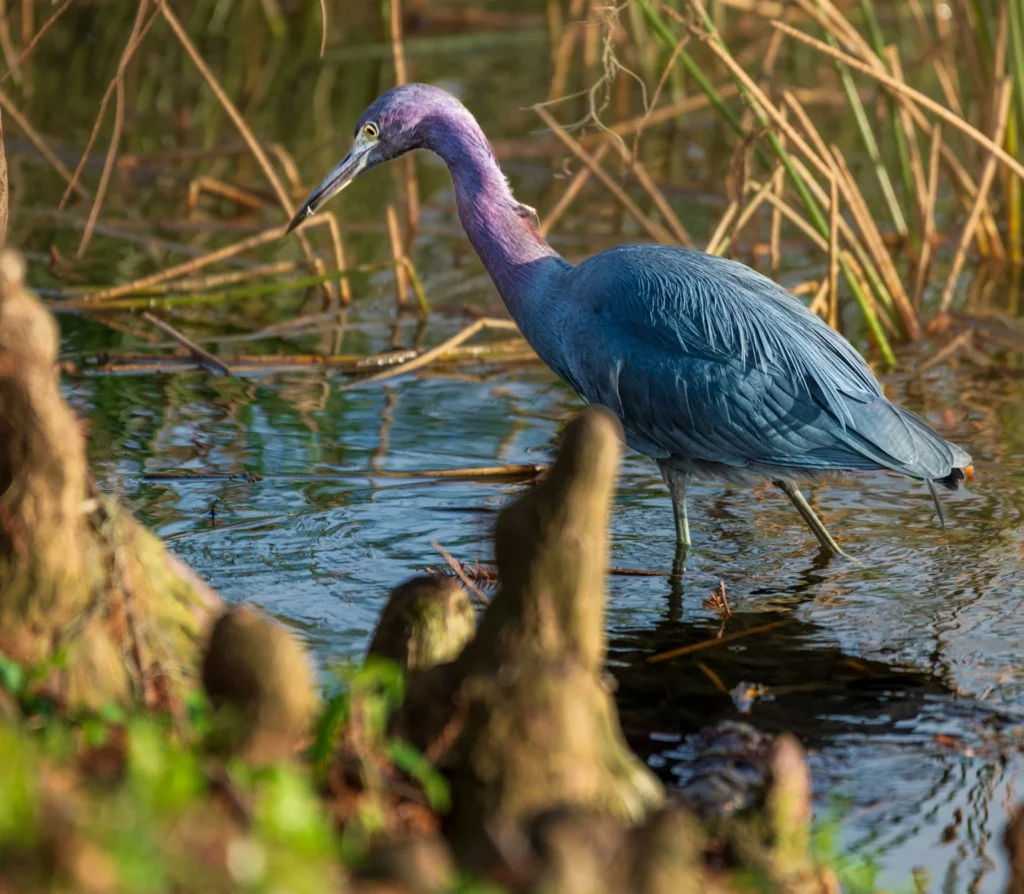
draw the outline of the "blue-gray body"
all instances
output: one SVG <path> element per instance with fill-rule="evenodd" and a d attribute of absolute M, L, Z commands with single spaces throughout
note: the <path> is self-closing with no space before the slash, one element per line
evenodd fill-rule
<path fill-rule="evenodd" d="M 621 419 L 629 446 L 685 474 L 739 480 L 805 476 L 848 470 L 891 469 L 915 478 L 955 484 L 955 471 L 971 464 L 967 453 L 936 435 L 920 417 L 888 401 L 866 363 L 848 342 L 774 282 L 743 265 L 703 253 L 665 246 L 634 245 L 613 248 L 549 278 L 544 289 L 560 292 L 542 298 L 551 311 L 538 327 L 524 320 L 524 331 L 544 361 L 589 402 L 607 407 Z"/>
<path fill-rule="evenodd" d="M 296 226 L 363 171 L 413 149 L 426 148 L 441 157 L 451 172 L 460 221 L 514 320 L 542 359 L 587 401 L 608 408 L 621 420 L 628 445 L 656 460 L 673 494 L 678 542 L 689 545 L 685 483 L 694 476 L 745 481 L 771 479 L 787 494 L 827 551 L 842 552 L 793 483 L 800 478 L 840 471 L 887 469 L 955 489 L 971 459 L 963 450 L 943 440 L 922 419 L 888 401 L 866 363 L 849 343 L 775 283 L 743 265 L 706 254 L 666 246 L 632 245 L 609 250 L 574 266 L 557 254 L 538 232 L 534 212 L 516 201 L 476 120 L 454 97 L 435 87 L 415 83 L 386 92 L 369 106 L 357 126 L 353 149 L 310 196 L 291 223 Z"/>

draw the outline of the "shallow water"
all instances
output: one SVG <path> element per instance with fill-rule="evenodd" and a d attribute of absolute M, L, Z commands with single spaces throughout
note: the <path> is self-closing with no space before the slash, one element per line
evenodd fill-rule
<path fill-rule="evenodd" d="M 887 391 L 972 453 L 978 475 L 966 490 L 943 497 L 948 523 L 947 549 L 926 490 L 917 483 L 877 473 L 812 487 L 812 500 L 853 560 L 824 562 L 798 516 L 778 491 L 703 484 L 693 486 L 689 505 L 695 547 L 681 587 L 662 576 L 611 576 L 608 627 L 624 725 L 635 748 L 670 782 L 685 776 L 689 734 L 704 724 L 739 716 L 765 731 L 794 730 L 810 749 L 820 818 L 836 817 L 841 851 L 851 860 L 877 863 L 885 884 L 907 887 L 912 867 L 926 867 L 935 891 L 1001 891 L 1006 879 L 999 838 L 1022 771 L 1012 740 L 1024 725 L 1024 683 L 1018 658 L 1024 637 L 1024 376 L 1011 355 L 1000 374 L 947 366 L 887 379 Z M 388 590 L 420 568 L 441 565 L 434 542 L 467 562 L 490 560 L 494 513 L 524 486 L 497 481 L 422 481 L 381 473 L 550 462 L 560 429 L 581 403 L 540 364 L 430 374 L 343 391 L 343 379 L 301 374 L 224 380 L 197 373 L 67 379 L 66 392 L 89 423 L 90 460 L 104 489 L 120 494 L 175 552 L 229 599 L 255 601 L 301 632 L 323 665 L 360 656 Z M 453 333 L 474 313 L 502 314 L 497 298 L 457 233 L 448 179 L 435 162 L 420 161 L 425 227 L 415 255 L 437 309 L 422 336 L 429 345 Z M 524 136 L 537 122 L 521 108 L 546 94 L 546 72 L 522 72 L 522 45 L 475 54 L 417 56 L 413 72 L 459 90 L 495 137 Z M 653 463 L 630 452 L 624 458 L 612 527 L 612 566 L 667 573 L 674 553 L 670 503 Z M 335 83 L 327 92 L 338 100 L 332 126 L 296 127 L 282 112 L 295 98 L 271 93 L 260 126 L 295 152 L 306 180 L 316 181 L 342 151 L 365 96 L 351 97 Z M 391 279 L 386 272 L 360 284 L 341 336 L 343 351 L 381 351 L 396 339 Z M 151 264 L 138 249 L 99 236 L 88 260 L 93 281 L 118 282 Z M 62 319 L 65 353 L 139 349 L 140 341 L 68 316 Z M 226 330 L 293 315 L 301 295 L 201 315 Z M 551 173 L 544 158 L 508 162 L 519 197 L 542 208 L 551 206 Z M 393 185 L 383 170 L 335 203 L 351 220 L 379 222 L 378 195 Z M 78 234 L 15 218 L 15 234 L 30 251 L 45 251 L 48 239 L 72 252 Z M 645 662 L 652 653 L 773 622 L 787 623 L 659 664 Z M 617 219 L 594 196 L 594 219 L 566 226 L 598 247 L 616 240 Z M 92 106 L 63 131 L 59 116 L 40 105 L 42 124 L 74 146 L 90 120 Z M 385 237 L 367 232 L 349 240 L 360 262 L 388 257 Z M 706 234 L 713 205 L 694 190 L 685 223 Z M 760 684 L 768 690 L 741 716 L 729 693 L 742 682 Z M 735 616 L 723 622 L 702 603 L 721 579 Z M 1021 300 L 1006 284 L 993 286 L 987 301 L 1012 312 Z M 180 206 L 155 189 L 142 219 Z M 291 340 L 294 350 L 323 350 L 331 333 Z M 370 63 L 357 61 L 329 65 L 336 83 Z M 53 185 L 41 179 L 33 205 L 48 208 Z M 182 482 L 146 478 L 166 471 L 206 475 Z M 187 312 L 175 322 L 193 334 L 210 334 Z M 411 319 L 397 325 L 398 340 L 409 345 L 417 334 Z M 47 286 L 52 278 L 36 254 L 32 281 Z M 591 250 L 578 238 L 560 243 L 573 258 Z M 288 244 L 254 258 L 260 262 L 296 254 Z M 792 258 L 786 281 L 803 279 L 799 257 Z M 697 177 L 713 147 L 692 155 Z M 154 148 L 140 135 L 128 149 Z"/>

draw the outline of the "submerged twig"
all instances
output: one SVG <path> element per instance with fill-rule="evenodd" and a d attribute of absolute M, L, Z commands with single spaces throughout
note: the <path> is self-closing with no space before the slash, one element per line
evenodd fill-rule
<path fill-rule="evenodd" d="M 230 375 L 231 371 L 227 365 L 209 352 L 192 341 L 177 329 L 149 312 L 144 312 L 141 316 L 145 320 L 179 343 L 188 350 L 194 359 L 207 371 L 220 375 Z"/>
<path fill-rule="evenodd" d="M 794 623 L 794 619 L 784 619 L 778 621 L 774 621 L 744 630 L 681 647 L 676 649 L 650 656 L 646 659 L 648 663 L 655 663 L 731 642 L 789 624 Z"/>
<path fill-rule="evenodd" d="M 349 384 L 345 388 L 351 388 L 400 376 L 420 369 L 435 361 L 485 328 L 518 331 L 516 324 L 510 320 L 482 318 L 469 325 L 455 335 L 412 360 L 397 367 L 370 376 Z"/>
<path fill-rule="evenodd" d="M 443 548 L 440 544 L 435 541 L 430 544 L 445 561 L 456 576 L 477 599 L 482 605 L 486 605 L 491 601 L 464 570 L 460 562 Z"/>

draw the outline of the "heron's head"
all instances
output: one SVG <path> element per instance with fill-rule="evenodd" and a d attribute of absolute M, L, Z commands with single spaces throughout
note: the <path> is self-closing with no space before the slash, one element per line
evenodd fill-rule
<path fill-rule="evenodd" d="M 464 110 L 459 101 L 442 89 L 423 84 L 408 84 L 391 90 L 378 97 L 365 111 L 356 125 L 353 145 L 348 153 L 303 202 L 289 225 L 289 232 L 313 214 L 329 200 L 367 170 L 427 144 L 430 122 L 438 120 L 454 110 Z"/>

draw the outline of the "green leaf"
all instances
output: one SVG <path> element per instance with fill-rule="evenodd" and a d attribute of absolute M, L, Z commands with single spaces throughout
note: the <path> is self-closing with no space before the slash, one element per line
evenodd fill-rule
<path fill-rule="evenodd" d="M 446 779 L 421 752 L 409 743 L 396 739 L 388 742 L 388 754 L 395 766 L 420 783 L 431 807 L 436 812 L 442 814 L 447 813 L 451 805 L 449 786 Z"/>

